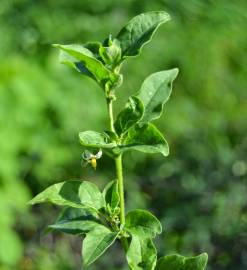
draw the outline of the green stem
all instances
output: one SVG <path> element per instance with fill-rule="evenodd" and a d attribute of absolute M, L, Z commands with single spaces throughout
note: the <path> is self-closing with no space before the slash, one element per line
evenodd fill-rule
<path fill-rule="evenodd" d="M 124 183 L 123 179 L 122 160 L 122 155 L 120 154 L 119 156 L 115 158 L 116 169 L 118 182 L 118 188 L 120 199 L 120 221 L 121 225 L 124 225 L 125 223 L 125 211 L 124 192 Z M 128 249 L 128 242 L 127 238 L 123 237 L 121 239 L 121 243 L 125 252 L 126 253 Z"/>
<path fill-rule="evenodd" d="M 125 211 L 124 194 L 124 185 L 123 180 L 122 163 L 122 155 L 119 155 L 119 156 L 115 158 L 116 170 L 118 182 L 118 188 L 120 199 L 120 221 L 123 226 L 125 223 Z"/>
<path fill-rule="evenodd" d="M 124 191 L 124 182 L 123 177 L 122 160 L 122 156 L 120 153 L 115 159 L 116 172 L 118 181 L 118 190 L 120 198 L 120 221 L 121 225 L 124 225 L 125 223 L 125 210 Z M 112 100 L 111 99 L 107 99 L 107 103 L 109 119 L 110 130 L 115 133 L 114 123 L 113 112 Z M 125 251 L 126 252 L 128 248 L 128 242 L 126 238 L 122 237 L 121 242 L 123 247 Z"/>
<path fill-rule="evenodd" d="M 114 123 L 113 110 L 113 106 L 112 99 L 107 99 L 107 103 L 108 113 L 109 119 L 110 131 L 114 132 L 115 133 Z"/>

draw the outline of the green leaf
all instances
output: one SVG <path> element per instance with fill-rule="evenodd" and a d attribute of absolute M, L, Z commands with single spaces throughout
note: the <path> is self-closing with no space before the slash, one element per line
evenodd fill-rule
<path fill-rule="evenodd" d="M 99 52 L 100 48 L 102 45 L 101 43 L 96 41 L 97 42 L 93 41 L 92 42 L 88 42 L 84 44 L 83 43 L 83 47 L 87 48 L 89 50 L 93 53 L 93 55 L 96 59 L 100 60 L 100 57 Z"/>
<path fill-rule="evenodd" d="M 125 107 L 118 115 L 116 121 L 114 125 L 116 131 L 118 135 L 124 134 L 127 131 L 141 119 L 143 115 L 144 111 L 144 107 L 142 102 L 138 97 L 134 96 L 133 96 L 131 97 L 130 97 Z"/>
<path fill-rule="evenodd" d="M 150 124 L 145 124 L 142 126 L 136 125 L 129 130 L 127 136 L 119 147 L 120 148 L 116 148 L 116 151 L 123 152 L 129 150 L 135 150 L 140 151 L 146 153 L 160 153 L 164 155 L 164 156 L 168 156 L 169 152 L 169 149 L 168 144 L 165 139 L 161 133 L 154 125 L 149 123 Z"/>
<path fill-rule="evenodd" d="M 66 233 L 71 234 L 84 234 L 90 231 L 91 231 L 97 227 L 98 223 L 88 220 L 79 221 L 77 220 L 73 220 L 75 221 L 62 222 L 49 225 L 49 229 L 50 228 Z"/>
<path fill-rule="evenodd" d="M 75 44 L 67 45 L 54 44 L 54 47 L 59 48 L 62 52 L 60 56 L 60 62 L 66 64 L 71 67 L 73 67 L 82 73 L 89 76 L 93 78 L 102 86 L 104 86 L 106 82 L 116 80 L 115 75 L 102 64 L 104 63 L 100 62 L 97 58 L 96 59 L 93 52 L 88 49 L 84 46 Z"/>
<path fill-rule="evenodd" d="M 84 234 L 94 229 L 99 223 L 100 222 L 98 218 L 95 214 L 95 213 L 90 210 L 92 209 L 85 209 L 73 208 L 69 207 L 65 209 L 64 209 L 57 220 L 54 224 L 48 226 L 49 229 L 54 229 L 63 232 L 71 234 Z"/>
<path fill-rule="evenodd" d="M 170 18 L 169 14 L 163 11 L 156 11 L 152 12 L 149 12 L 141 14 L 135 17 L 121 30 L 117 36 L 117 38 L 120 42 L 121 47 L 122 51 L 122 56 L 125 58 L 129 56 L 134 56 L 139 54 L 143 46 L 151 40 L 153 35 L 159 26 L 163 23 L 167 22 Z"/>
<path fill-rule="evenodd" d="M 64 51 L 60 51 L 59 58 L 60 63 L 64 64 L 70 67 L 75 69 L 82 74 L 92 78 L 93 79 L 97 81 L 94 75 L 84 66 L 82 62 L 79 61 L 74 57 L 70 55 L 66 52 Z"/>
<path fill-rule="evenodd" d="M 98 148 L 108 148 L 108 149 L 112 148 L 116 146 L 116 144 L 117 143 L 108 141 L 110 140 L 109 136 L 105 133 L 101 133 L 93 131 L 87 131 L 83 132 L 80 132 L 79 135 L 80 142 L 83 146 L 87 147 Z"/>
<path fill-rule="evenodd" d="M 195 257 L 186 257 L 175 254 L 176 255 L 168 255 L 163 257 L 159 259 L 157 265 L 156 270 L 204 270 L 207 264 L 208 256 L 205 252 Z"/>
<path fill-rule="evenodd" d="M 118 205 L 120 200 L 118 190 L 118 184 L 117 180 L 114 181 L 112 181 L 107 184 L 103 191 L 103 195 L 105 199 L 106 205 L 109 205 L 113 211 Z"/>
<path fill-rule="evenodd" d="M 82 220 L 90 220 L 98 222 L 98 215 L 93 211 L 89 208 L 79 208 L 67 207 L 63 209 L 62 209 L 57 220 L 56 219 L 56 223 L 60 223 L 69 221 Z"/>
<path fill-rule="evenodd" d="M 84 181 L 79 181 L 73 180 L 75 181 L 68 181 L 55 184 L 49 187 L 32 199 L 29 203 L 33 205 L 33 204 L 49 202 L 57 205 L 74 207 L 77 208 L 83 208 L 88 207 L 94 209 L 99 209 L 105 207 L 104 199 L 102 195 L 97 186 L 90 182 Z"/>
<path fill-rule="evenodd" d="M 98 225 L 95 229 L 87 233 L 86 237 L 83 242 L 83 247 L 82 252 L 84 263 L 87 266 L 94 262 L 97 259 L 105 252 L 107 248 L 108 248 L 113 244 L 116 239 L 119 233 L 110 231 L 109 229 L 102 225 Z"/>
<path fill-rule="evenodd" d="M 125 229 L 133 234 L 137 235 L 144 238 L 152 238 L 161 233 L 162 232 L 162 228 L 161 224 L 157 218 L 152 214 L 148 211 L 144 210 L 137 209 L 137 210 L 130 211 L 126 216 Z"/>
<path fill-rule="evenodd" d="M 104 62 L 110 69 L 114 69 L 120 62 L 121 58 L 121 48 L 118 40 L 114 39 L 113 41 L 110 36 L 107 42 L 108 43 L 107 46 L 100 46 L 99 51 L 99 53 Z"/>
<path fill-rule="evenodd" d="M 140 90 L 137 96 L 140 98 L 144 105 L 145 110 L 141 122 L 148 122 L 152 120 L 156 119 L 160 117 L 162 113 L 164 104 L 168 101 L 172 90 L 172 83 L 177 76 L 179 70 L 175 68 L 170 70 L 162 71 L 153 74 L 146 78 L 142 85 Z"/>
<path fill-rule="evenodd" d="M 153 270 L 155 267 L 157 259 L 157 252 L 155 247 L 151 239 L 149 238 L 145 238 L 137 236 L 139 235 L 132 234 L 132 237 L 130 245 L 128 250 L 126 254 L 126 257 L 131 270 Z"/>

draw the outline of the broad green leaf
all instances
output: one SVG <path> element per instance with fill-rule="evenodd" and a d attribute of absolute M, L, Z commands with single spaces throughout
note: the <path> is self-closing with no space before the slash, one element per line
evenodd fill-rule
<path fill-rule="evenodd" d="M 64 208 L 56 222 L 53 224 L 48 226 L 49 229 L 53 229 L 67 233 L 72 234 L 83 234 L 88 232 L 94 229 L 99 223 L 100 222 L 98 218 L 95 214 L 95 212 L 92 212 L 91 209 L 86 209 L 73 208 L 69 207 L 65 209 Z"/>
<path fill-rule="evenodd" d="M 118 183 L 115 179 L 115 181 L 111 181 L 111 182 L 107 184 L 103 191 L 103 195 L 105 199 L 106 205 L 109 205 L 113 210 L 118 206 L 120 198 L 119 199 L 118 187 Z"/>
<path fill-rule="evenodd" d="M 142 261 L 140 264 L 144 270 L 152 270 L 155 268 L 157 261 L 157 251 L 153 242 L 152 239 L 148 238 L 146 239 L 141 239 L 142 255 Z"/>
<path fill-rule="evenodd" d="M 152 238 L 161 233 L 162 232 L 162 228 L 161 224 L 157 218 L 152 214 L 148 211 L 144 210 L 137 209 L 137 210 L 130 211 L 126 216 L 125 229 L 133 234 L 137 235 L 144 238 Z"/>
<path fill-rule="evenodd" d="M 99 224 L 94 221 L 86 220 L 71 220 L 73 221 L 61 222 L 50 225 L 49 224 L 49 228 L 51 228 L 65 233 L 72 234 L 84 234 L 89 232 L 96 228 L 98 225 Z"/>
<path fill-rule="evenodd" d="M 161 133 L 154 125 L 149 123 L 150 124 L 145 124 L 142 126 L 136 125 L 129 130 L 127 135 L 123 142 L 119 147 L 120 148 L 116 148 L 116 152 L 118 149 L 121 153 L 122 152 L 129 150 L 135 150 L 140 151 L 146 153 L 160 153 L 164 155 L 164 156 L 168 156 L 169 152 L 169 149 L 168 144 L 165 139 Z"/>
<path fill-rule="evenodd" d="M 153 270 L 155 267 L 157 259 L 157 252 L 155 247 L 151 239 L 149 238 L 139 237 L 138 235 L 132 234 L 132 237 L 130 245 L 126 255 L 127 260 L 131 270 Z"/>
<path fill-rule="evenodd" d="M 105 207 L 104 199 L 102 195 L 97 186 L 90 182 L 84 181 L 79 181 L 73 180 L 75 181 L 68 181 L 55 184 L 49 187 L 32 199 L 29 203 L 33 205 L 33 204 L 49 202 L 57 205 L 74 207 L 77 208 L 83 208 L 88 207 L 94 209 L 99 209 Z"/>
<path fill-rule="evenodd" d="M 93 79 L 97 81 L 97 80 L 93 74 L 85 67 L 85 65 L 77 59 L 66 52 L 64 51 L 60 51 L 59 58 L 60 63 L 64 64 L 70 67 L 75 69 L 82 74 L 92 78 Z"/>
<path fill-rule="evenodd" d="M 143 118 L 142 116 L 141 122 L 148 122 L 152 120 L 156 119 L 160 117 L 162 113 L 164 104 L 168 101 L 172 90 L 172 83 L 177 76 L 179 70 L 175 68 L 170 70 L 162 71 L 153 74 L 146 78 L 142 85 L 140 90 L 137 96 L 140 98 L 143 103 L 145 108 Z"/>
<path fill-rule="evenodd" d="M 60 50 L 60 54 L 59 56 L 60 62 L 69 66 L 76 69 L 79 72 L 92 78 L 97 81 L 96 77 L 89 71 L 83 63 L 84 62 L 80 61 L 67 52 L 63 50 Z M 99 60 L 99 49 L 101 45 L 101 43 L 99 42 L 89 42 L 87 43 L 82 45 L 82 46 L 90 51 L 91 51 L 92 54 L 89 53 L 91 52 L 88 52 L 89 54 Z M 55 47 L 58 45 L 54 45 Z"/>
<path fill-rule="evenodd" d="M 102 86 L 104 86 L 107 81 L 112 81 L 116 80 L 115 75 L 102 64 L 104 63 L 100 62 L 97 58 L 96 59 L 93 52 L 88 49 L 84 46 L 75 44 L 67 45 L 54 44 L 54 47 L 59 48 L 62 52 L 60 56 L 60 61 L 63 63 L 75 68 L 79 71 L 93 78 Z"/>
<path fill-rule="evenodd" d="M 118 233 L 110 231 L 109 229 L 102 225 L 98 225 L 95 229 L 87 233 L 86 237 L 83 242 L 82 256 L 83 256 L 84 263 L 86 266 L 91 264 L 92 263 L 102 255 L 106 250 L 108 248 L 113 244 L 117 237 Z"/>
<path fill-rule="evenodd" d="M 116 131 L 118 135 L 124 134 L 127 131 L 141 119 L 143 115 L 144 111 L 144 107 L 142 101 L 137 97 L 134 96 L 130 97 L 125 107 L 118 115 L 116 121 L 114 125 Z"/>
<path fill-rule="evenodd" d="M 109 136 L 105 133 L 101 133 L 93 131 L 86 131 L 84 132 L 80 132 L 79 135 L 80 142 L 83 146 L 87 147 L 98 148 L 112 148 L 117 145 L 116 144 L 115 142 L 109 142 Z"/>
<path fill-rule="evenodd" d="M 168 255 L 163 257 L 159 259 L 157 265 L 155 269 L 158 270 L 204 270 L 207 264 L 208 257 L 209 256 L 205 253 L 202 254 L 195 257 L 185 257 L 180 255 L 174 254 L 176 255 Z"/>
<path fill-rule="evenodd" d="M 163 11 L 156 11 L 152 12 L 143 13 L 135 17 L 131 20 L 128 23 L 119 33 L 116 38 L 120 41 L 120 43 L 122 50 L 122 56 L 125 58 L 129 56 L 134 56 L 139 54 L 143 46 L 151 40 L 153 35 L 159 26 L 163 23 L 167 22 L 170 18 L 169 14 Z"/>
<path fill-rule="evenodd" d="M 60 223 L 69 221 L 80 220 L 89 220 L 98 222 L 98 215 L 94 212 L 96 211 L 92 211 L 91 208 L 79 208 L 67 207 L 63 209 L 62 210 L 59 215 L 57 221 L 56 219 L 56 223 Z"/>

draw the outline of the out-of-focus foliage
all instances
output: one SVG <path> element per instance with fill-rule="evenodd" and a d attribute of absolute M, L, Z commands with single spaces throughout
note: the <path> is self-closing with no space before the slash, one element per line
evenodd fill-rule
<path fill-rule="evenodd" d="M 96 182 L 102 186 L 113 177 L 111 160 L 105 157 L 100 160 L 97 171 L 80 167 L 81 151 L 77 135 L 79 131 L 90 129 L 101 130 L 106 128 L 106 108 L 98 104 L 103 104 L 103 94 L 94 82 L 59 64 L 57 52 L 49 45 L 53 43 L 82 43 L 88 40 L 101 40 L 110 32 L 115 34 L 128 19 L 141 12 L 153 10 L 165 10 L 171 14 L 172 21 L 163 26 L 151 45 L 145 47 L 139 60 L 131 61 L 124 66 L 125 83 L 119 91 L 119 100 L 115 107 L 118 112 L 129 95 L 135 93 L 146 76 L 159 70 L 179 67 L 180 73 L 171 98 L 165 109 L 165 115 L 158 122 L 170 144 L 171 154 L 166 160 L 161 156 L 148 157 L 134 153 L 125 155 L 125 169 L 127 206 L 129 210 L 136 208 L 150 208 L 161 218 L 165 231 L 158 239 L 159 252 L 163 255 L 176 251 L 184 255 L 189 255 L 203 251 L 209 252 L 209 270 L 243 270 L 247 268 L 247 137 L 246 133 L 247 125 L 247 33 L 246 29 L 247 1 L 216 1 L 130 0 L 116 1 L 110 0 L 58 1 L 2 0 L 0 6 L 0 210 L 0 270 L 37 270 L 60 270 L 81 269 L 80 244 L 59 234 L 44 235 L 45 226 L 53 221 L 56 210 L 50 207 L 27 209 L 26 201 L 52 183 L 77 177 Z M 92 269 L 122 269 L 122 255 L 116 245 Z"/>

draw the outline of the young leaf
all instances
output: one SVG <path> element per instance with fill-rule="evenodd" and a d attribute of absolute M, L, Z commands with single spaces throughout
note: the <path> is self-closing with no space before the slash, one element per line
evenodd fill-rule
<path fill-rule="evenodd" d="M 105 252 L 107 248 L 108 248 L 113 244 L 117 237 L 118 233 L 110 231 L 109 229 L 102 225 L 98 225 L 95 229 L 87 233 L 86 237 L 83 242 L 83 247 L 82 252 L 84 263 L 87 266 L 94 262 L 97 259 Z"/>
<path fill-rule="evenodd" d="M 121 30 L 117 36 L 117 38 L 120 42 L 122 53 L 123 58 L 130 56 L 134 56 L 139 54 L 143 46 L 151 40 L 153 35 L 159 26 L 164 23 L 170 20 L 170 15 L 163 11 L 155 11 L 153 12 L 149 12 L 141 14 L 135 17 Z"/>
<path fill-rule="evenodd" d="M 113 148 L 117 144 L 113 142 L 109 142 L 109 136 L 106 134 L 93 131 L 86 131 L 84 132 L 80 132 L 79 135 L 80 142 L 83 146 L 87 147 L 98 148 Z"/>
<path fill-rule="evenodd" d="M 129 130 L 127 136 L 124 140 L 122 145 L 119 146 L 119 151 L 122 152 L 129 150 L 135 150 L 140 151 L 146 153 L 160 153 L 164 155 L 164 156 L 168 156 L 169 152 L 169 149 L 168 144 L 159 130 L 153 125 L 149 123 L 150 124 L 145 124 L 142 126 L 136 125 Z M 116 148 L 117 152 L 118 148 Z"/>
<path fill-rule="evenodd" d="M 106 205 L 109 205 L 113 210 L 118 206 L 120 198 L 119 197 L 118 188 L 118 184 L 117 180 L 113 181 L 112 181 L 107 184 L 103 191 L 103 195 L 105 199 Z"/>
<path fill-rule="evenodd" d="M 118 40 L 109 38 L 107 44 L 108 42 L 107 46 L 100 46 L 99 51 L 99 53 L 104 62 L 110 69 L 114 69 L 120 62 L 121 58 L 121 48 Z"/>
<path fill-rule="evenodd" d="M 138 237 L 148 238 L 152 238 L 161 233 L 162 232 L 162 228 L 161 224 L 157 218 L 152 214 L 148 211 L 144 210 L 137 209 L 137 210 L 130 211 L 126 216 L 125 229 L 129 231 L 133 234 L 140 236 Z"/>
<path fill-rule="evenodd" d="M 208 254 L 207 256 L 206 252 L 195 257 L 186 257 L 175 254 L 176 255 L 168 255 L 163 257 L 159 259 L 157 265 L 155 269 L 158 270 L 204 270 L 206 266 L 208 258 Z"/>
<path fill-rule="evenodd" d="M 133 96 L 131 97 L 130 97 L 125 107 L 118 115 L 116 121 L 114 125 L 116 131 L 118 135 L 124 134 L 127 131 L 141 119 L 143 115 L 144 111 L 144 107 L 142 102 L 138 97 L 134 96 Z"/>
<path fill-rule="evenodd" d="M 54 47 L 59 48 L 62 52 L 60 56 L 60 59 L 61 63 L 67 64 L 68 66 L 73 67 L 82 73 L 89 76 L 93 78 L 102 86 L 104 86 L 106 82 L 111 80 L 115 80 L 114 74 L 103 65 L 103 63 L 98 60 L 91 51 L 82 45 L 70 44 L 72 45 L 66 45 L 54 44 Z"/>
<path fill-rule="evenodd" d="M 151 121 L 160 117 L 161 116 L 164 104 L 168 101 L 172 90 L 172 82 L 176 79 L 179 70 L 175 68 L 170 70 L 162 71 L 153 74 L 146 78 L 142 85 L 140 90 L 137 96 L 140 98 L 144 105 L 145 110 L 141 122 L 145 123 Z"/>
<path fill-rule="evenodd" d="M 145 238 L 137 236 L 139 235 L 132 234 L 132 237 L 130 245 L 126 255 L 127 260 L 131 270 L 153 270 L 155 267 L 157 259 L 157 252 L 155 247 L 151 239 L 149 238 Z"/>
<path fill-rule="evenodd" d="M 90 182 L 84 181 L 67 181 L 65 182 L 58 183 L 49 187 L 32 199 L 29 203 L 33 205 L 34 204 L 48 202 L 58 205 L 64 206 L 68 206 L 78 208 L 83 208 L 88 207 L 94 209 L 99 209 L 104 207 L 105 205 L 104 199 L 102 195 L 97 186 Z"/>

